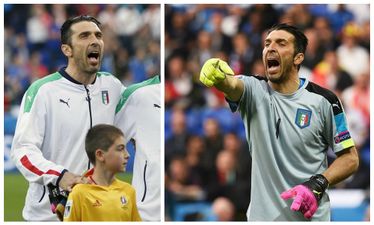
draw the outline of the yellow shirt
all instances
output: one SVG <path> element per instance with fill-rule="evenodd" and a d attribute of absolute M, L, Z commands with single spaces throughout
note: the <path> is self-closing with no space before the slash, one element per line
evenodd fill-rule
<path fill-rule="evenodd" d="M 69 195 L 65 208 L 64 217 L 64 221 L 141 221 L 136 204 L 135 189 L 129 184 L 116 179 L 110 186 L 103 186 L 92 184 L 81 184 L 75 185 L 72 191 Z"/>

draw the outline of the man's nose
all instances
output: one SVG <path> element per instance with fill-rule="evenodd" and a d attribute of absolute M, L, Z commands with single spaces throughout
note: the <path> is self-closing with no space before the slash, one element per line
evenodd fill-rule
<path fill-rule="evenodd" d="M 92 40 L 90 44 L 92 47 L 98 47 L 99 45 L 99 43 L 98 38 L 97 40 L 96 38 Z"/>
<path fill-rule="evenodd" d="M 269 44 L 268 48 L 268 52 L 274 52 L 275 50 L 275 45 L 276 44 L 273 43 Z"/>
<path fill-rule="evenodd" d="M 99 46 L 99 39 L 94 35 L 92 35 L 90 39 L 90 45 L 91 45 L 95 47 Z"/>

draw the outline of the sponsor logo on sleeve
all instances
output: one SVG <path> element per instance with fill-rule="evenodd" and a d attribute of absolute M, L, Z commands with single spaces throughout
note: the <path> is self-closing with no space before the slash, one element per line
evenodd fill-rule
<path fill-rule="evenodd" d="M 347 131 L 345 131 L 338 134 L 338 135 L 334 137 L 335 144 L 337 144 L 346 140 L 347 140 L 351 138 L 350 133 Z"/>

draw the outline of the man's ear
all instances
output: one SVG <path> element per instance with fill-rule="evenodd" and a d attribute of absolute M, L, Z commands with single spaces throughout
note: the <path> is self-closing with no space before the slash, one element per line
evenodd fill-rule
<path fill-rule="evenodd" d="M 72 57 L 72 55 L 73 55 L 71 46 L 70 46 L 67 44 L 62 44 L 61 47 L 61 49 L 64 55 L 68 57 Z"/>
<path fill-rule="evenodd" d="M 294 58 L 294 63 L 295 65 L 299 65 L 303 62 L 304 58 L 304 54 L 302 53 L 298 53 Z"/>

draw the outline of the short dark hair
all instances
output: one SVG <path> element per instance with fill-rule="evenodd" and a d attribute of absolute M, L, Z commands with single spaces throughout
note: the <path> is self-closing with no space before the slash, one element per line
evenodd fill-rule
<path fill-rule="evenodd" d="M 280 23 L 282 24 L 277 24 L 273 26 L 268 30 L 267 34 L 269 34 L 273 31 L 278 30 L 283 30 L 293 35 L 295 39 L 294 46 L 295 44 L 295 55 L 299 53 L 301 53 L 305 54 L 306 49 L 308 44 L 308 40 L 304 33 L 299 29 L 297 27 L 284 23 Z"/>
<path fill-rule="evenodd" d="M 71 45 L 71 34 L 72 36 L 71 26 L 76 23 L 84 21 L 92 22 L 96 24 L 100 29 L 101 27 L 101 23 L 95 18 L 91 16 L 87 15 L 81 15 L 76 17 L 70 18 L 64 22 L 64 23 L 61 27 L 60 32 L 61 30 L 61 40 L 62 44 L 66 44 Z"/>
<path fill-rule="evenodd" d="M 122 131 L 116 127 L 112 125 L 104 124 L 98 124 L 100 125 L 96 125 L 89 130 L 86 136 L 85 141 L 85 147 L 87 155 L 90 161 L 94 166 L 95 164 L 95 159 L 96 161 L 95 153 L 97 149 L 100 149 L 106 151 L 113 145 L 116 139 L 122 136 L 123 137 L 124 135 Z"/>

